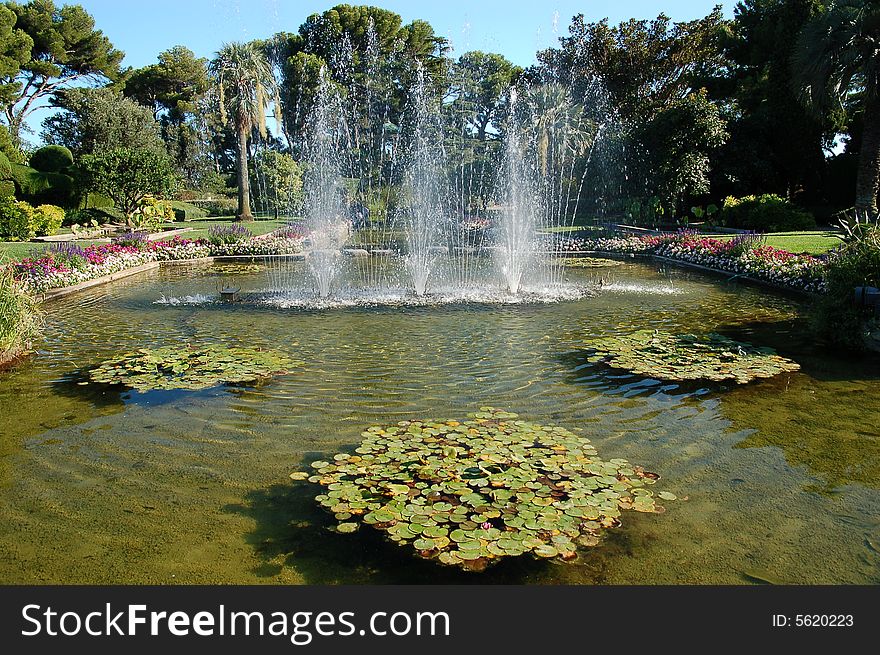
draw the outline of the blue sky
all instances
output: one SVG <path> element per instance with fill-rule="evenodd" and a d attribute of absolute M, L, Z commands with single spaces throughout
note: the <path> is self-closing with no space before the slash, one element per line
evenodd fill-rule
<path fill-rule="evenodd" d="M 375 0 L 364 4 L 374 4 L 401 14 L 405 23 L 420 17 L 430 22 L 438 33 L 450 39 L 457 55 L 475 49 L 498 52 L 520 65 L 533 64 L 535 51 L 556 44 L 559 35 L 565 35 L 572 16 L 582 12 L 591 21 L 608 16 L 613 23 L 632 17 L 651 18 L 663 11 L 675 20 L 687 20 L 706 15 L 718 3 L 713 0 L 631 0 L 612 2 L 596 0 L 542 0 L 528 1 L 468 0 L 437 0 L 429 1 Z M 154 62 L 158 53 L 178 44 L 186 45 L 199 56 L 210 57 L 224 42 L 266 37 L 278 31 L 295 31 L 308 15 L 332 7 L 337 2 L 305 0 L 84 0 L 75 0 L 95 17 L 97 25 L 126 56 L 125 65 L 138 67 Z M 733 1 L 724 3 L 727 16 L 732 14 Z"/>

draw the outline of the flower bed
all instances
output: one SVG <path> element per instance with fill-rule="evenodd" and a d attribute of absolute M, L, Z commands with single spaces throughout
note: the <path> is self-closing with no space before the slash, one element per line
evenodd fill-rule
<path fill-rule="evenodd" d="M 745 235 L 732 239 L 718 239 L 702 236 L 692 231 L 681 232 L 650 236 L 634 236 L 592 239 L 576 238 L 565 238 L 557 248 L 563 252 L 586 251 L 600 251 L 616 253 L 639 253 L 652 254 L 728 272 L 732 275 L 742 275 L 805 292 L 820 293 L 825 291 L 826 257 L 792 253 L 762 244 L 759 236 Z"/>
<path fill-rule="evenodd" d="M 248 255 L 261 256 L 279 254 L 291 254 L 301 250 L 301 239 L 284 236 L 261 239 L 252 238 L 234 243 L 212 244 L 206 240 L 193 240 L 177 237 L 169 240 L 151 242 L 139 239 L 136 235 L 128 235 L 119 243 L 94 245 L 84 248 L 67 243 L 54 246 L 44 251 L 10 264 L 14 276 L 30 292 L 40 293 L 53 289 L 74 285 L 152 262 L 196 259 L 211 256 Z"/>

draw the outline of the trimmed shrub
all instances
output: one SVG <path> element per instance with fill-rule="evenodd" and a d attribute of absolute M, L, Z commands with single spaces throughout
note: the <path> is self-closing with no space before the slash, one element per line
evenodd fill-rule
<path fill-rule="evenodd" d="M 725 199 L 721 214 L 721 219 L 725 226 L 765 232 L 775 232 L 794 231 L 812 229 L 816 227 L 815 218 L 810 214 L 800 209 L 786 199 L 774 194 L 765 194 L 760 196 L 748 196 L 740 198 L 730 197 Z"/>
<path fill-rule="evenodd" d="M 76 209 L 70 210 L 66 212 L 65 224 L 70 225 L 74 224 L 85 225 L 89 225 L 93 221 L 98 224 L 102 224 L 110 222 L 124 223 L 126 218 L 122 212 L 112 207 L 96 207 L 98 208 Z"/>
<path fill-rule="evenodd" d="M 0 197 L 13 197 L 15 194 L 15 183 L 11 180 L 2 180 L 0 183 Z"/>
<path fill-rule="evenodd" d="M 89 192 L 83 196 L 81 203 L 80 209 L 114 207 L 114 203 L 112 199 L 103 194 L 95 192 Z"/>
<path fill-rule="evenodd" d="M 171 203 L 176 221 L 188 221 L 208 217 L 208 212 L 204 209 L 183 201 L 172 201 Z"/>
<path fill-rule="evenodd" d="M 13 176 L 11 163 L 8 157 L 0 151 L 0 180 L 11 180 Z"/>
<path fill-rule="evenodd" d="M 188 202 L 205 210 L 209 217 L 234 216 L 237 211 L 237 200 L 229 198 L 220 198 L 216 199 L 200 200 L 195 199 Z"/>
<path fill-rule="evenodd" d="M 41 201 L 59 205 L 69 205 L 73 194 L 73 177 L 62 173 L 39 171 L 30 167 L 11 163 L 12 175 L 19 195 L 31 200 Z"/>
<path fill-rule="evenodd" d="M 0 199 L 0 237 L 13 241 L 30 241 L 35 235 L 34 209 L 29 203 L 22 201 L 17 201 L 13 198 L 9 197 Z"/>
<path fill-rule="evenodd" d="M 54 173 L 62 172 L 72 166 L 74 162 L 73 156 L 70 150 L 63 146 L 55 145 L 49 145 L 38 149 L 31 155 L 29 163 L 31 167 L 41 172 Z"/>
<path fill-rule="evenodd" d="M 34 229 L 37 236 L 48 236 L 56 233 L 63 223 L 65 216 L 65 212 L 62 208 L 48 204 L 44 204 L 34 208 Z"/>

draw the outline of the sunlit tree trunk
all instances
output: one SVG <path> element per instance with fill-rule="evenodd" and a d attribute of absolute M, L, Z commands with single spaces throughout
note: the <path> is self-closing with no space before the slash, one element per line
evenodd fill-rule
<path fill-rule="evenodd" d="M 251 212 L 250 201 L 250 190 L 248 166 L 248 149 L 247 145 L 248 135 L 248 131 L 240 126 L 238 133 L 238 211 L 237 220 L 242 221 L 252 221 L 254 218 Z"/>

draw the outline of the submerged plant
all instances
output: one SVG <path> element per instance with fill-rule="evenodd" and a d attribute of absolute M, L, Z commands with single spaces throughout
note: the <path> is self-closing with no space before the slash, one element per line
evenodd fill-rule
<path fill-rule="evenodd" d="M 603 268 L 621 266 L 624 262 L 617 260 L 603 258 L 580 257 L 576 258 L 569 258 L 565 260 L 565 268 Z"/>
<path fill-rule="evenodd" d="M 588 341 L 586 345 L 594 351 L 588 360 L 595 363 L 604 363 L 613 368 L 624 369 L 639 375 L 671 381 L 687 381 L 706 380 L 716 382 L 729 381 L 744 384 L 759 378 L 768 378 L 784 372 L 793 372 L 800 368 L 798 364 L 776 354 L 774 350 L 736 341 L 715 333 L 702 335 L 684 334 L 674 335 L 651 330 L 642 330 L 631 334 L 607 337 Z"/>
<path fill-rule="evenodd" d="M 182 389 L 202 389 L 230 383 L 251 383 L 284 373 L 298 364 L 283 354 L 275 351 L 210 345 L 198 346 L 170 346 L 154 349 L 143 349 L 104 362 L 89 372 L 91 382 L 110 384 L 121 384 L 139 391 Z"/>
<path fill-rule="evenodd" d="M 412 547 L 418 556 L 477 572 L 504 558 L 529 554 L 541 559 L 575 560 L 578 547 L 596 546 L 604 529 L 620 526 L 621 509 L 660 514 L 663 510 L 648 487 L 660 477 L 622 459 L 600 460 L 589 440 L 560 427 L 543 426 L 520 420 L 516 414 L 485 407 L 465 421 L 402 421 L 395 425 L 370 427 L 362 434 L 364 439 L 353 453 L 337 453 L 331 461 L 313 461 L 314 474 L 295 472 L 290 478 L 318 483 L 327 489 L 315 499 L 338 520 L 336 531 L 349 534 L 368 524 L 400 545 Z M 676 500 L 672 493 L 659 492 L 658 499 Z"/>

